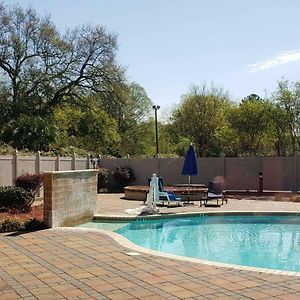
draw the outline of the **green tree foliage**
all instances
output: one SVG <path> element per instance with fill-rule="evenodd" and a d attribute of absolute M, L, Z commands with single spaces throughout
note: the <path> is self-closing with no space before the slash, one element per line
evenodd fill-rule
<path fill-rule="evenodd" d="M 236 103 L 231 102 L 227 102 L 225 107 L 224 110 L 224 116 L 226 121 L 223 124 L 215 134 L 216 143 L 219 145 L 220 149 L 220 155 L 228 156 L 232 157 L 237 156 L 239 155 L 240 151 L 239 139 L 236 133 L 229 120 L 230 120 L 232 110 L 236 107 Z"/>
<path fill-rule="evenodd" d="M 123 143 L 126 142 L 127 146 L 128 153 L 130 156 L 149 157 L 154 157 L 156 153 L 155 134 L 155 125 L 154 120 L 155 119 L 151 118 L 144 121 L 138 122 L 138 127 L 134 129 L 132 140 L 130 137 L 130 129 L 126 134 L 126 141 L 123 137 Z"/>
<path fill-rule="evenodd" d="M 8 144 L 20 149 L 27 148 L 31 150 L 47 150 L 64 147 L 84 147 L 85 150 L 116 154 L 129 152 L 138 136 L 139 123 L 145 115 L 151 102 L 142 88 L 135 83 L 126 84 L 123 69 L 116 64 L 115 57 L 117 46 L 116 36 L 107 32 L 106 28 L 99 26 L 81 26 L 69 30 L 64 34 L 59 33 L 49 17 L 41 18 L 34 9 L 25 9 L 17 6 L 11 7 L 0 4 L 0 107 L 1 111 L 0 122 L 0 133 L 3 140 Z M 72 121 L 72 114 L 76 117 Z"/>
<path fill-rule="evenodd" d="M 93 153 L 111 154 L 110 150 L 113 144 L 119 142 L 120 138 L 117 129 L 116 121 L 106 112 L 100 107 L 93 105 L 93 99 L 86 98 L 86 104 L 88 104 L 85 109 L 81 109 L 75 106 L 67 105 L 60 106 L 55 110 L 53 119 L 58 128 L 58 138 L 56 144 L 51 145 L 54 148 L 68 148 L 70 146 L 83 149 Z"/>
<path fill-rule="evenodd" d="M 277 105 L 279 111 L 278 112 L 277 121 L 279 131 L 280 129 L 279 135 L 280 141 L 282 141 L 281 137 L 286 133 L 281 129 L 286 129 L 288 126 L 288 132 L 293 154 L 300 150 L 300 81 L 291 84 L 288 80 L 282 80 L 278 82 L 277 90 L 273 96 L 274 101 Z"/>
<path fill-rule="evenodd" d="M 273 138 L 273 143 L 275 151 L 276 156 L 284 156 L 288 155 L 293 154 L 292 146 L 290 137 L 289 132 L 289 123 L 290 121 L 287 112 L 278 104 L 273 102 L 273 106 L 271 110 L 271 120 L 270 125 L 272 129 L 271 133 Z"/>
<path fill-rule="evenodd" d="M 133 155 L 141 154 L 144 152 L 143 147 L 148 129 L 145 123 L 151 109 L 152 104 L 144 89 L 139 85 L 134 82 L 117 88 L 118 92 L 113 95 L 119 99 L 115 99 L 113 106 L 110 102 L 106 103 L 104 98 L 102 105 L 104 105 L 106 111 L 117 121 L 118 131 L 121 138 L 118 151 L 121 156 L 124 156 L 128 154 Z"/>
<path fill-rule="evenodd" d="M 85 107 L 85 96 L 93 93 L 110 95 L 115 87 L 123 82 L 123 71 L 115 64 L 116 42 L 116 36 L 107 32 L 105 28 L 100 26 L 83 26 L 68 30 L 64 35 L 59 33 L 49 17 L 41 18 L 32 8 L 25 10 L 17 6 L 10 8 L 0 4 L 0 64 L 1 76 L 0 85 L 1 91 L 0 106 L 1 110 L 0 125 L 2 140 L 16 148 L 27 148 L 33 150 L 49 150 L 50 146 L 56 144 L 57 140 L 54 123 L 50 121 L 54 109 L 67 103 L 81 107 Z M 103 111 L 96 108 L 92 111 L 83 111 L 81 121 L 77 124 L 80 135 L 76 144 L 86 145 L 87 149 L 91 149 L 93 144 L 97 145 L 108 140 L 107 134 L 103 134 L 103 127 L 111 135 L 110 140 L 115 141 L 116 134 L 112 125 L 115 121 L 108 120 Z M 98 131 L 102 131 L 101 139 Z M 93 142 L 89 139 L 94 138 Z"/>
<path fill-rule="evenodd" d="M 184 156 L 186 151 L 188 148 L 190 144 L 190 138 L 181 135 L 177 128 L 172 124 L 170 123 L 158 123 L 159 143 L 159 150 L 160 154 L 162 157 L 179 156 Z M 153 129 L 153 141 L 155 141 L 154 139 L 155 137 L 155 133 Z M 155 149 L 153 149 L 152 155 L 155 155 Z M 154 120 L 153 122 L 153 127 L 154 125 Z"/>
<path fill-rule="evenodd" d="M 83 26 L 68 30 L 63 36 L 59 33 L 49 17 L 41 19 L 32 8 L 25 10 L 16 6 L 11 8 L 1 5 L 0 10 L 0 67 L 2 71 L 2 81 L 9 97 L 5 100 L 9 107 L 10 118 L 18 118 L 21 114 L 38 115 L 47 114 L 58 105 L 67 101 L 76 102 L 91 91 L 99 93 L 110 93 L 113 86 L 122 81 L 122 73 L 115 63 L 116 41 L 115 35 L 108 33 L 104 27 L 96 26 Z"/>
<path fill-rule="evenodd" d="M 172 115 L 173 126 L 178 129 L 178 132 L 181 136 L 188 137 L 191 141 L 196 143 L 198 150 L 198 154 L 203 157 L 208 156 L 218 156 L 221 152 L 221 146 L 218 142 L 217 135 L 220 130 L 226 125 L 225 109 L 228 104 L 228 95 L 221 90 L 212 86 L 209 90 L 204 86 L 202 87 L 193 87 L 189 93 L 183 96 L 182 102 L 179 108 Z"/>
<path fill-rule="evenodd" d="M 47 119 L 36 116 L 21 115 L 18 119 L 15 119 L 9 122 L 4 128 L 0 136 L 3 141 L 8 144 L 15 148 L 20 149 L 28 149 L 36 151 L 44 150 L 49 151 L 51 143 L 55 143 L 57 137 L 56 126 Z"/>
<path fill-rule="evenodd" d="M 118 143 L 115 143 L 111 148 L 111 154 L 118 157 L 126 156 L 127 154 L 134 155 L 143 155 L 145 151 L 144 147 L 145 141 L 147 138 L 148 130 L 147 125 L 149 113 L 152 104 L 144 89 L 138 84 L 134 82 L 131 83 L 123 82 L 124 83 L 113 86 L 113 93 L 109 94 L 95 94 L 93 95 L 96 105 L 102 108 L 110 117 L 114 119 L 116 124 L 118 133 L 120 138 Z"/>
<path fill-rule="evenodd" d="M 126 79 L 124 69 L 118 65 L 115 60 L 117 45 L 116 35 L 109 33 L 103 26 L 79 26 L 60 34 L 50 17 L 40 17 L 33 8 L 25 9 L 18 6 L 9 7 L 0 2 L 0 152 L 7 153 L 12 151 L 11 146 L 20 150 L 67 152 L 72 148 L 82 149 L 86 152 L 118 157 L 131 156 L 152 156 L 156 155 L 155 128 L 151 101 L 142 87 L 135 82 L 129 83 Z M 221 89 L 210 86 L 192 87 L 188 93 L 182 96 L 182 102 L 172 114 L 169 123 L 158 122 L 159 140 L 159 151 L 162 156 L 183 156 L 190 142 L 195 142 L 199 156 L 230 156 L 263 154 L 268 155 L 288 155 L 297 153 L 300 148 L 300 82 L 293 83 L 284 80 L 280 81 L 271 101 L 263 100 L 253 93 L 237 104 L 230 101 L 228 94 Z"/>
<path fill-rule="evenodd" d="M 239 106 L 232 108 L 228 117 L 234 131 L 237 137 L 239 142 L 240 154 L 247 155 L 252 154 L 256 155 L 262 152 L 264 148 L 269 141 L 270 135 L 270 131 L 271 115 L 272 107 L 271 103 L 262 99 L 258 96 L 253 93 L 242 100 Z"/>

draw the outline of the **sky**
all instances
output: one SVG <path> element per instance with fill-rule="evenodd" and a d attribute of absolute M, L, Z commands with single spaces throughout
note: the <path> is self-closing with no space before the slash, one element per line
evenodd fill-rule
<path fill-rule="evenodd" d="M 129 81 L 137 82 L 143 87 L 154 104 L 161 106 L 160 115 L 169 112 L 179 104 L 182 96 L 188 92 L 192 85 L 213 84 L 228 91 L 233 100 L 239 101 L 253 92 L 261 97 L 270 97 L 276 89 L 278 80 L 284 78 L 290 81 L 300 81 L 300 0 L 205 0 L 38 0 L 5 0 L 6 5 L 18 4 L 25 8 L 30 6 L 36 9 L 41 15 L 50 14 L 61 33 L 66 29 L 85 24 L 102 25 L 109 31 L 118 35 L 119 48 L 117 54 L 117 63 L 127 67 L 127 74 Z"/>

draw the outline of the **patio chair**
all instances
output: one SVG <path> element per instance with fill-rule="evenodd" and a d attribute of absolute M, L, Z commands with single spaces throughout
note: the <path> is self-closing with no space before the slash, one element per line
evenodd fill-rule
<path fill-rule="evenodd" d="M 171 191 L 165 191 L 163 187 L 163 181 L 161 177 L 160 176 L 158 181 L 159 193 L 159 202 L 155 203 L 158 205 L 167 206 L 182 206 L 181 197 L 180 197 L 173 192 Z M 149 178 L 148 181 L 149 182 L 150 182 Z"/>
<path fill-rule="evenodd" d="M 216 206 L 218 207 L 224 204 L 225 203 L 223 202 L 228 203 L 226 192 L 224 189 L 224 185 L 222 181 L 210 181 L 209 180 L 207 197 L 203 198 L 202 201 L 203 201 L 205 206 Z M 213 200 L 217 200 L 216 204 L 213 204 L 207 203 Z M 202 202 L 201 205 L 202 207 Z"/>

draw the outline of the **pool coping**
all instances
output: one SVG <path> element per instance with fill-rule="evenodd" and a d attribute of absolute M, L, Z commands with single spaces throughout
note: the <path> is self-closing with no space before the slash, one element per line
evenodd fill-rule
<path fill-rule="evenodd" d="M 117 233 L 107 230 L 90 228 L 68 227 L 59 227 L 63 230 L 77 230 L 89 232 L 98 232 L 109 236 L 122 246 L 131 250 L 146 254 L 177 260 L 218 267 L 234 269 L 245 271 L 250 271 L 269 274 L 300 277 L 300 272 L 271 269 L 230 264 L 211 261 L 203 259 L 192 258 L 171 254 L 145 248 L 137 245 Z M 172 218 L 190 216 L 217 215 L 295 215 L 300 217 L 300 211 L 263 211 L 229 211 L 207 212 L 189 212 L 165 214 L 161 215 L 136 216 L 110 215 L 96 215 L 93 217 L 97 220 L 106 221 L 128 221 L 146 219 L 155 219 Z"/>
<path fill-rule="evenodd" d="M 228 215 L 293 215 L 300 216 L 300 211 L 266 211 L 258 210 L 240 211 L 236 211 L 224 211 L 190 212 L 168 213 L 160 213 L 152 215 L 115 215 L 95 214 L 93 220 L 106 221 L 130 221 L 147 219 L 151 220 L 152 219 L 162 219 L 169 218 L 197 216 L 212 215 L 217 215 L 221 216 Z"/>

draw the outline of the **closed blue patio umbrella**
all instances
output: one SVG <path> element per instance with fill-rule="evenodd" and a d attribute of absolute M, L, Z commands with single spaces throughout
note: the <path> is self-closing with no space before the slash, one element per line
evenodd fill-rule
<path fill-rule="evenodd" d="M 198 174 L 197 164 L 195 152 L 192 144 L 191 143 L 186 154 L 182 170 L 181 174 L 184 175 L 188 175 L 188 182 L 190 185 L 191 180 L 191 176 L 194 176 Z"/>

